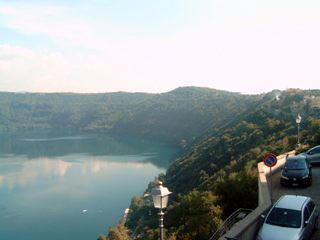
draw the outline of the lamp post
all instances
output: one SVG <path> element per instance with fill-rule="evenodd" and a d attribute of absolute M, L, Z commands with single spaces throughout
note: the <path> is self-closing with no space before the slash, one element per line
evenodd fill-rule
<path fill-rule="evenodd" d="M 302 119 L 299 113 L 296 119 L 296 122 L 298 126 L 298 131 L 297 142 L 298 148 L 300 145 L 300 132 L 299 134 L 300 130 L 300 124 Z"/>
<path fill-rule="evenodd" d="M 167 207 L 168 201 L 168 197 L 171 193 L 168 189 L 168 188 L 162 186 L 162 182 L 160 180 L 157 184 L 157 185 L 152 191 L 152 196 L 154 204 L 154 207 L 160 209 L 158 214 L 159 216 L 159 222 L 160 234 L 159 239 L 162 240 L 163 240 L 163 226 L 164 228 L 163 222 L 163 218 L 164 214 L 162 210 Z"/>

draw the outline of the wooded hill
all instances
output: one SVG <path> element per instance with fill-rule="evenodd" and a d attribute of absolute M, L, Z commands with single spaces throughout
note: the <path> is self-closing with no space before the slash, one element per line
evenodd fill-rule
<path fill-rule="evenodd" d="M 258 97 L 250 96 L 204 88 L 187 87 L 177 89 L 170 92 L 161 94 L 129 93 L 120 92 L 116 93 L 88 94 L 60 93 L 0 93 L 0 133 L 12 133 L 35 129 L 40 130 L 55 131 L 59 129 L 73 131 L 98 132 L 149 137 L 174 143 L 185 144 L 199 136 L 211 126 L 223 124 L 226 119 L 230 119 Z"/>

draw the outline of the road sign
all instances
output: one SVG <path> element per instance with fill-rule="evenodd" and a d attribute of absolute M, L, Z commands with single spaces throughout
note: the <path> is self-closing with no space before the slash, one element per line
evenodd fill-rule
<path fill-rule="evenodd" d="M 263 160 L 265 165 L 268 167 L 272 167 L 276 165 L 277 163 L 277 157 L 273 154 L 269 154 L 265 156 L 264 160 Z"/>

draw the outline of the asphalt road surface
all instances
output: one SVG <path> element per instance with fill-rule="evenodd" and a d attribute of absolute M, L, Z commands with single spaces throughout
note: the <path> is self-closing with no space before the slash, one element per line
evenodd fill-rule
<path fill-rule="evenodd" d="M 280 185 L 280 181 L 281 171 L 273 176 L 272 179 L 272 183 L 273 187 L 272 188 L 273 202 L 275 202 L 283 195 L 289 194 L 294 195 L 299 195 L 308 196 L 312 198 L 315 202 L 320 213 L 320 166 L 317 166 L 312 168 L 313 180 L 312 185 L 309 187 L 283 187 Z M 320 239 L 320 230 L 318 230 L 318 231 L 314 233 L 311 239 L 313 240 Z"/>

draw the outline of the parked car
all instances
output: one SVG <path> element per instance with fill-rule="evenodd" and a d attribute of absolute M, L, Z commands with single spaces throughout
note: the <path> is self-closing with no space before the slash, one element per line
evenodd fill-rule
<path fill-rule="evenodd" d="M 317 147 L 314 147 L 303 153 L 299 154 L 299 156 L 306 156 L 309 161 L 313 164 L 316 163 L 320 163 L 320 146 L 315 146 Z"/>
<path fill-rule="evenodd" d="M 286 186 L 296 186 L 300 185 L 309 186 L 312 184 L 312 167 L 310 163 L 306 157 L 301 155 L 297 155 L 299 156 L 288 157 L 283 168 L 280 180 L 281 185 Z"/>
<path fill-rule="evenodd" d="M 312 234 L 318 227 L 318 223 L 319 213 L 316 207 L 314 201 L 310 197 L 293 195 L 284 195 L 277 201 L 271 209 L 266 217 L 262 216 L 264 219 L 263 225 L 259 231 L 257 238 L 257 240 L 306 240 L 310 238 Z"/>

